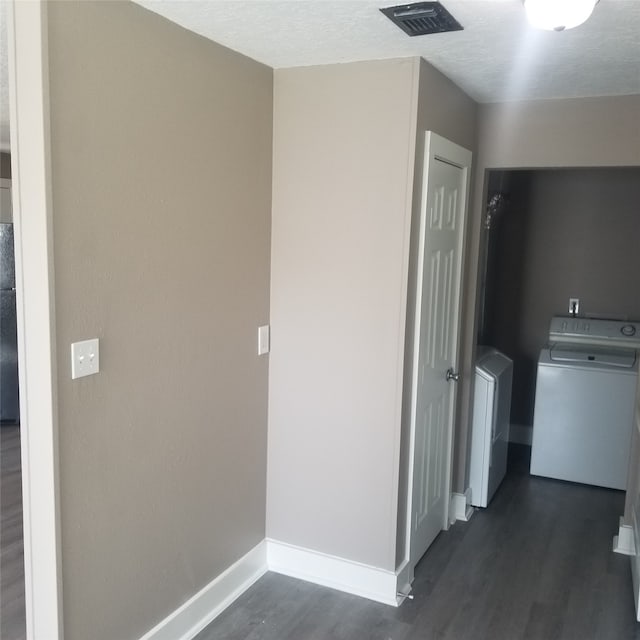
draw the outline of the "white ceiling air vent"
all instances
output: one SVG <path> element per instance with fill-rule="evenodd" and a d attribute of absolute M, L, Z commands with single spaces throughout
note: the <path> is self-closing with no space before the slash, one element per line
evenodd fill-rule
<path fill-rule="evenodd" d="M 464 29 L 451 14 L 438 2 L 421 2 L 410 4 L 379 9 L 382 13 L 410 36 L 416 36 L 462 30 Z"/>

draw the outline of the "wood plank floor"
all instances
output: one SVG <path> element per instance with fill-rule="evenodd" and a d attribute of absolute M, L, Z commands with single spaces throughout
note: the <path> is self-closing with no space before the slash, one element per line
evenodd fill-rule
<path fill-rule="evenodd" d="M 629 558 L 611 552 L 612 541 L 623 509 L 624 493 L 530 477 L 524 447 L 514 447 L 510 462 L 510 472 L 488 509 L 477 511 L 469 523 L 458 523 L 440 535 L 417 567 L 413 599 L 397 609 L 275 574 L 267 574 L 197 636 L 196 640 L 640 640 L 640 626 L 635 621 Z"/>
<path fill-rule="evenodd" d="M 24 583 L 21 473 L 20 450 L 20 427 L 3 425 L 0 428 L 0 639 L 5 640 L 23 640 L 25 636 L 25 606 Z"/>
<path fill-rule="evenodd" d="M 623 493 L 529 477 L 527 460 L 515 455 L 509 474 L 488 510 L 479 510 L 469 523 L 459 523 L 442 533 L 417 567 L 413 599 L 397 609 L 275 574 L 267 574 L 198 636 L 196 640 L 640 640 L 640 634 L 631 597 L 629 559 L 611 552 L 611 544 L 623 506 Z M 2 509 L 0 585 L 0 637 L 4 640 L 24 640 L 24 587 L 22 571 L 22 528 L 18 428 L 1 427 L 1 472 L 0 505 Z"/>

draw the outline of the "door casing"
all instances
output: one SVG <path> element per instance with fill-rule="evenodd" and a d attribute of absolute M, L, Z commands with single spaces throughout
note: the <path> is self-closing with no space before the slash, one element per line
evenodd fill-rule
<path fill-rule="evenodd" d="M 26 637 L 56 640 L 63 638 L 57 439 L 57 410 L 51 183 L 49 131 L 47 21 L 46 2 L 10 0 L 7 4 L 8 55 L 13 212 L 14 224 L 20 404 L 26 627 Z"/>

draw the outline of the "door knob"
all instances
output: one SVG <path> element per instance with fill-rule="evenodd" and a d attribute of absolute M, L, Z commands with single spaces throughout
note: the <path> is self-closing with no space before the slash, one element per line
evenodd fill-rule
<path fill-rule="evenodd" d="M 459 373 L 454 372 L 453 368 L 449 368 L 446 373 L 446 380 L 449 381 L 453 381 L 458 382 L 460 377 Z"/>

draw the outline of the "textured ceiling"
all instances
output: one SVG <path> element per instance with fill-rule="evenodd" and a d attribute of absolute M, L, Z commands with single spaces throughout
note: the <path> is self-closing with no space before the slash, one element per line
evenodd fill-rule
<path fill-rule="evenodd" d="M 600 0 L 590 20 L 578 28 L 559 33 L 537 31 L 528 26 L 521 0 L 443 0 L 443 4 L 464 27 L 463 31 L 410 38 L 392 23 L 377 9 L 402 3 L 398 1 L 344 0 L 134 0 L 140 4 L 200 34 L 275 68 L 421 55 L 480 102 L 610 95 L 640 94 L 640 0 Z"/>
<path fill-rule="evenodd" d="M 443 0 L 444 5 L 464 27 L 463 31 L 410 38 L 391 23 L 377 9 L 401 3 L 397 1 L 345 0 L 134 0 L 139 4 L 193 31 L 272 67 L 277 68 L 421 55 L 479 102 L 595 96 L 640 94 L 640 0 L 600 0 L 590 21 L 575 29 L 558 33 L 537 31 L 528 26 L 521 0 Z M 8 120 L 5 67 L 0 66 L 2 81 L 0 132 Z M 3 44 L 7 39 L 0 33 Z"/>

